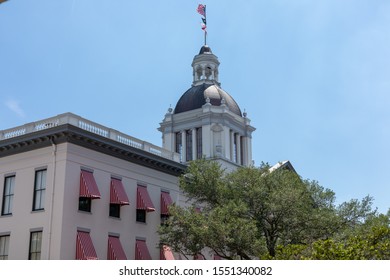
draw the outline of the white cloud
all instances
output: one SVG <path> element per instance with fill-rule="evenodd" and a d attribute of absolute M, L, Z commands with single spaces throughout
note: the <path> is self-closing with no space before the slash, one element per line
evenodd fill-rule
<path fill-rule="evenodd" d="M 8 108 L 10 110 L 16 114 L 20 117 L 23 118 L 25 117 L 25 113 L 23 109 L 20 106 L 18 101 L 13 99 L 10 99 L 6 101 L 5 104 Z"/>

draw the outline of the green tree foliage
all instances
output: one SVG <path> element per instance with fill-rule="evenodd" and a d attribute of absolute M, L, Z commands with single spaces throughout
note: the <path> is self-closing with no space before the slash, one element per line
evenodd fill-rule
<path fill-rule="evenodd" d="M 192 161 L 185 173 L 179 178 L 180 187 L 192 207 L 171 206 L 170 217 L 160 230 L 161 242 L 170 246 L 174 250 L 188 256 L 198 256 L 206 247 L 214 254 L 226 259 L 276 258 L 281 259 L 377 259 L 385 257 L 384 252 L 388 252 L 388 216 L 379 216 L 372 208 L 372 197 L 366 197 L 362 201 L 354 200 L 335 206 L 335 192 L 320 186 L 316 181 L 303 180 L 294 172 L 280 168 L 270 173 L 270 166 L 263 164 L 259 168 L 251 167 L 243 167 L 226 174 L 217 162 L 204 160 Z M 201 211 L 196 210 L 199 206 Z M 366 249 L 371 251 L 367 254 Z"/>

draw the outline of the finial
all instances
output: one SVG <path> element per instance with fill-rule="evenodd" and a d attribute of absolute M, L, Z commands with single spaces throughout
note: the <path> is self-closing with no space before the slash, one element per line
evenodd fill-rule
<path fill-rule="evenodd" d="M 168 110 L 169 113 L 172 113 L 173 110 L 170 103 Z"/>
<path fill-rule="evenodd" d="M 247 113 L 245 109 L 244 110 L 243 115 L 245 119 L 247 117 Z"/>

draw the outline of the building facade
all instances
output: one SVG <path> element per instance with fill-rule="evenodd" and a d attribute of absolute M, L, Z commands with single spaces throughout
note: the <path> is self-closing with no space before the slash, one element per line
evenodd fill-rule
<path fill-rule="evenodd" d="M 191 160 L 202 158 L 219 161 L 226 170 L 232 170 L 240 166 L 252 166 L 252 133 L 255 129 L 232 97 L 222 89 L 219 80 L 219 61 L 208 46 L 203 46 L 193 60 L 193 82 L 191 88 L 182 95 L 174 109 L 170 108 L 160 124 L 159 130 L 162 134 L 163 143 L 162 148 L 132 137 L 70 113 L 64 114 L 11 129 L 0 131 L 0 189 L 1 200 L 0 231 L 0 259 L 164 259 L 181 258 L 172 253 L 168 247 L 159 244 L 158 227 L 169 216 L 168 207 L 173 203 L 184 205 L 186 200 L 178 189 L 178 178 Z"/>
<path fill-rule="evenodd" d="M 162 258 L 157 231 L 162 220 L 166 217 L 168 205 L 174 202 L 181 203 L 181 198 L 178 188 L 178 177 L 186 167 L 178 162 L 178 155 L 71 114 L 67 113 L 56 117 L 1 132 L 0 145 L 0 177 L 3 182 L 0 186 L 1 200 L 0 233 L 0 258 L 5 259 L 156 259 Z"/>

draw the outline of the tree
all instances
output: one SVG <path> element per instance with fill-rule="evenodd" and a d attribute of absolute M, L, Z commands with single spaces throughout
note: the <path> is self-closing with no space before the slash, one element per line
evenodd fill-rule
<path fill-rule="evenodd" d="M 316 240 L 329 238 L 341 227 L 342 221 L 337 214 L 337 210 L 334 204 L 335 196 L 333 192 L 320 186 L 314 181 L 303 180 L 294 172 L 287 170 L 280 169 L 270 172 L 270 166 L 264 163 L 260 168 L 250 167 L 242 167 L 231 173 L 225 173 L 217 162 L 204 160 L 192 161 L 185 173 L 180 177 L 179 184 L 181 189 L 188 198 L 192 208 L 183 208 L 177 205 L 170 208 L 171 216 L 160 231 L 162 242 L 171 246 L 173 250 L 194 256 L 200 253 L 202 249 L 207 248 L 217 255 L 227 259 L 245 259 L 270 257 L 275 259 L 278 245 L 287 246 L 292 244 L 301 245 L 310 244 Z M 195 211 L 197 206 L 202 206 L 202 212 Z"/>
<path fill-rule="evenodd" d="M 321 239 L 314 242 L 312 244 L 296 246 L 291 245 L 285 246 L 279 246 L 277 250 L 278 259 L 304 259 L 327 260 L 390 260 L 390 218 L 389 213 L 386 215 L 380 214 L 372 216 L 353 230 L 348 230 L 349 235 L 344 235 L 342 239 L 337 236 L 323 240 Z"/>

